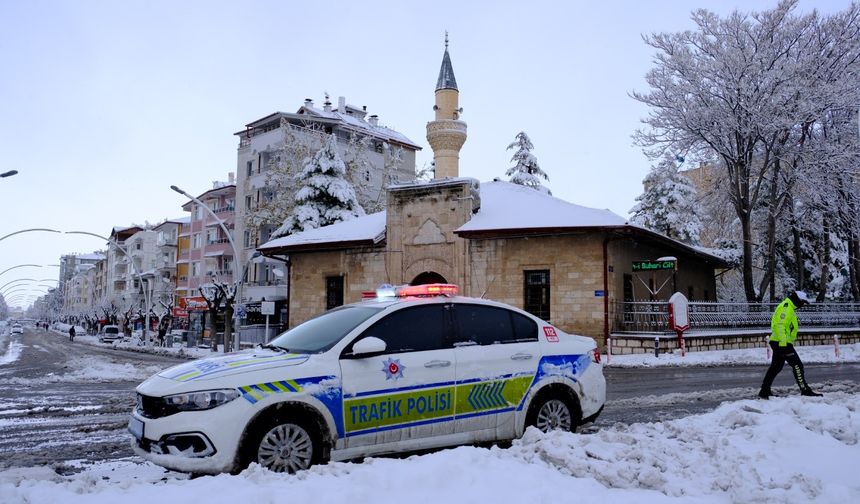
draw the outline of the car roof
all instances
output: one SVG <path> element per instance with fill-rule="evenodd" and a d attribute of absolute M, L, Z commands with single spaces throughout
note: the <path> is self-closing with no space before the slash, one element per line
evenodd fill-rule
<path fill-rule="evenodd" d="M 519 309 L 510 305 L 481 298 L 468 297 L 464 296 L 450 296 L 439 295 L 435 296 L 422 296 L 398 298 L 383 298 L 379 299 L 375 298 L 365 300 L 351 304 L 355 306 L 366 306 L 377 307 L 385 309 L 392 307 L 403 307 L 413 305 L 443 303 L 466 304 L 479 304 L 514 310 L 521 313 L 526 313 Z"/>

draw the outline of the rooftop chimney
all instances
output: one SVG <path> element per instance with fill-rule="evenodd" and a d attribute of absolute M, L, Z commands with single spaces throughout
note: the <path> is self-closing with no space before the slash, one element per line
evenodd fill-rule
<path fill-rule="evenodd" d="M 325 96 L 324 109 L 325 112 L 331 112 L 331 105 L 332 105 L 329 98 L 329 96 L 326 92 Z"/>
<path fill-rule="evenodd" d="M 313 107 L 313 100 L 309 98 L 306 98 L 304 102 L 304 106 L 307 107 Z"/>
<path fill-rule="evenodd" d="M 376 115 L 371 115 L 369 118 L 368 122 L 373 126 L 377 126 L 378 124 L 378 116 Z"/>
<path fill-rule="evenodd" d="M 346 112 L 346 100 L 344 96 L 340 96 L 338 99 L 338 107 L 337 111 L 343 114 L 347 113 Z"/>
<path fill-rule="evenodd" d="M 228 184 L 231 185 L 235 184 L 235 176 L 234 172 L 228 172 Z"/>

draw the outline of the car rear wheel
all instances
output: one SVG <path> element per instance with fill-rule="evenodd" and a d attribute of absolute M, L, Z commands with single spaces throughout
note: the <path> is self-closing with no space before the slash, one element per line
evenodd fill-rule
<path fill-rule="evenodd" d="M 559 430 L 573 432 L 580 423 L 580 414 L 575 402 L 569 395 L 558 390 L 546 390 L 537 397 L 530 408 L 526 422 L 526 426 L 533 426 L 544 432 Z"/>

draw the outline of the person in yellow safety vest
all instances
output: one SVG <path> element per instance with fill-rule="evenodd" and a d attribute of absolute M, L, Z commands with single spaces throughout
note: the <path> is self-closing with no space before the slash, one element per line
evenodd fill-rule
<path fill-rule="evenodd" d="M 801 391 L 801 395 L 808 396 L 821 396 L 822 394 L 813 391 L 806 382 L 803 365 L 793 346 L 797 336 L 799 326 L 795 311 L 810 302 L 805 292 L 801 291 L 794 291 L 778 305 L 772 317 L 771 326 L 772 332 L 769 343 L 772 350 L 772 362 L 766 373 L 758 396 L 764 400 L 774 395 L 770 389 L 775 378 L 782 369 L 786 361 L 792 369 L 793 375 Z"/>

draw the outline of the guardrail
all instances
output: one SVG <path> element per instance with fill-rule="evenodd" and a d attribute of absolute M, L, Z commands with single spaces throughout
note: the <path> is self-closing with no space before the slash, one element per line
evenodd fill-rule
<path fill-rule="evenodd" d="M 770 328 L 771 317 L 778 303 L 743 303 L 689 302 L 690 330 L 703 329 L 723 329 Z M 614 301 L 611 306 L 612 332 L 670 332 L 668 328 L 668 311 L 667 302 L 649 301 Z M 797 311 L 798 321 L 801 327 L 860 327 L 860 303 L 814 303 Z"/>

